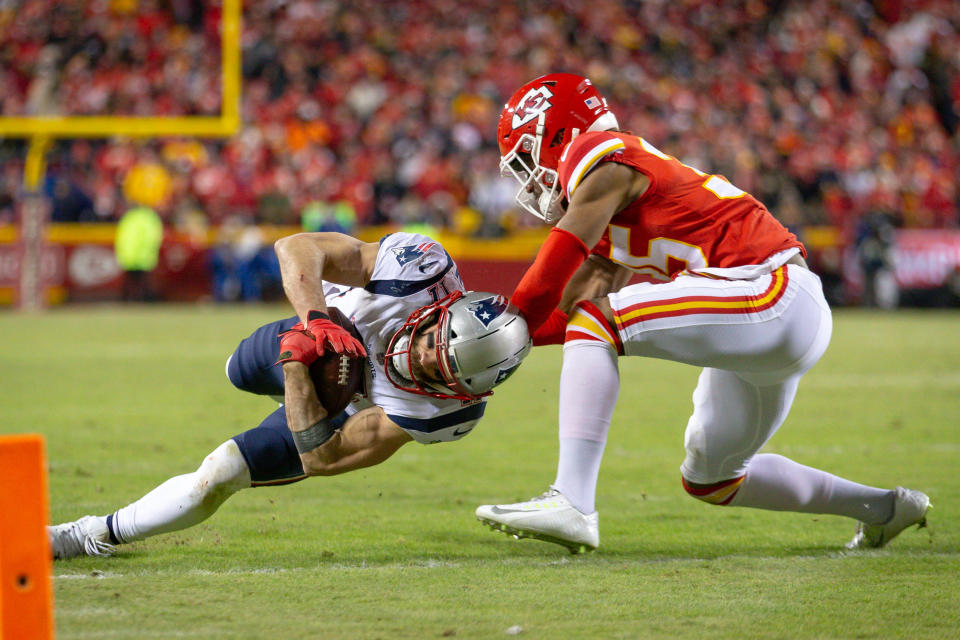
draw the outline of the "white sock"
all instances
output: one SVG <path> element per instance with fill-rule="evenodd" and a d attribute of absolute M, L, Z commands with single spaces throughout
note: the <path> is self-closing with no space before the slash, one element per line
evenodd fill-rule
<path fill-rule="evenodd" d="M 599 470 L 605 446 L 604 442 L 575 438 L 560 438 L 557 477 L 552 487 L 562 492 L 574 507 L 586 515 L 595 512 L 595 494 Z"/>
<path fill-rule="evenodd" d="M 239 490 L 250 486 L 250 475 L 248 467 L 234 440 L 228 440 L 207 456 L 196 472 L 173 477 L 160 485 L 135 502 L 117 511 L 106 518 L 112 542 L 130 542 L 162 533 L 184 529 L 199 523 L 213 514 L 226 499 Z"/>
<path fill-rule="evenodd" d="M 852 482 L 821 470 L 802 465 L 782 456 L 774 454 L 758 454 L 751 459 L 745 479 L 730 505 L 783 511 L 843 515 L 871 524 L 886 522 L 892 516 L 894 492 Z"/>
<path fill-rule="evenodd" d="M 613 411 L 617 401 L 619 388 L 619 375 L 616 349 L 605 342 L 579 340 L 565 343 L 559 390 L 559 455 L 557 475 L 553 487 L 563 493 L 575 508 L 586 514 L 594 513 L 597 479 Z"/>

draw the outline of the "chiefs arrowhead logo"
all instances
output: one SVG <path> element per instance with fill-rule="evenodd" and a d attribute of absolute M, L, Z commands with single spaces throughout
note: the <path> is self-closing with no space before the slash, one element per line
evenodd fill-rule
<path fill-rule="evenodd" d="M 547 86 L 543 86 L 535 88 L 531 88 L 518 103 L 518 105 L 512 117 L 512 128 L 516 129 L 536 118 L 542 113 L 553 106 L 549 99 L 553 97 L 553 94 Z"/>

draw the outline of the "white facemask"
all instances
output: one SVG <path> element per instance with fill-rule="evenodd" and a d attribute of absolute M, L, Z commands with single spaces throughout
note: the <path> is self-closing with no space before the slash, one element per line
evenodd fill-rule
<path fill-rule="evenodd" d="M 394 348 L 395 351 L 403 351 L 403 353 L 397 353 L 391 356 L 391 364 L 396 372 L 408 382 L 412 382 L 409 372 L 410 370 L 409 354 L 407 351 L 410 340 L 409 334 L 405 334 L 398 338 Z"/>

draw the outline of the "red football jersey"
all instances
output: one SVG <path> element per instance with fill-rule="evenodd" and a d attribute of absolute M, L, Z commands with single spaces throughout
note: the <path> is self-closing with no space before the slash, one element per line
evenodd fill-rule
<path fill-rule="evenodd" d="M 700 269 L 708 267 L 735 267 L 762 263 L 773 254 L 796 246 L 805 252 L 801 243 L 757 200 L 718 175 L 708 175 L 665 154 L 638 136 L 616 132 L 588 132 L 577 137 L 565 148 L 558 167 L 560 185 L 568 201 L 586 174 L 601 162 L 619 162 L 644 173 L 650 179 L 650 186 L 644 194 L 612 218 L 602 238 L 593 251 L 638 273 L 662 280 L 668 280 L 684 269 Z"/>

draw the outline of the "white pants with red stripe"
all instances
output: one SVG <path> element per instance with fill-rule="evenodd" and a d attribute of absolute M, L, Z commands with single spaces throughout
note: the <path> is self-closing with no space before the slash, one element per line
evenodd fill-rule
<path fill-rule="evenodd" d="M 693 275 L 679 277 L 668 283 L 631 285 L 608 296 L 626 355 L 660 358 L 704 367 L 693 395 L 694 409 L 685 432 L 686 457 L 680 470 L 687 481 L 699 484 L 711 484 L 743 475 L 750 458 L 770 439 L 788 415 L 801 376 L 819 360 L 829 343 L 832 327 L 831 315 L 818 277 L 803 267 L 788 265 L 753 280 L 723 280 Z"/>

